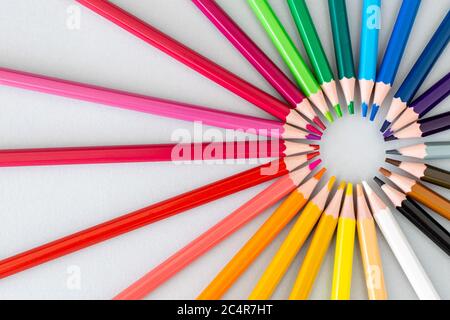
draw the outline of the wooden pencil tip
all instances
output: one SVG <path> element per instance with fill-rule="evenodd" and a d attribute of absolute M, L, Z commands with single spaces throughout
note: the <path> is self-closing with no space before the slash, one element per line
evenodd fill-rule
<path fill-rule="evenodd" d="M 317 172 L 313 177 L 318 180 L 320 180 L 324 174 L 327 170 L 326 168 L 323 168 Z"/>
<path fill-rule="evenodd" d="M 357 194 L 357 196 L 362 196 L 363 194 L 363 188 L 361 184 L 359 182 L 356 186 Z"/>
<path fill-rule="evenodd" d="M 390 158 L 386 158 L 385 161 L 385 162 L 398 167 L 399 165 L 400 167 L 401 161 L 395 160 Z"/>
<path fill-rule="evenodd" d="M 320 152 L 314 152 L 310 153 L 306 155 L 308 161 L 309 160 L 310 160 L 320 155 Z"/>
<path fill-rule="evenodd" d="M 388 170 L 382 167 L 380 167 L 379 170 L 379 172 L 385 176 L 385 177 L 389 177 L 391 174 L 392 173 Z"/>
<path fill-rule="evenodd" d="M 345 187 L 347 183 L 344 181 L 342 181 L 338 187 L 338 190 L 343 190 Z"/>

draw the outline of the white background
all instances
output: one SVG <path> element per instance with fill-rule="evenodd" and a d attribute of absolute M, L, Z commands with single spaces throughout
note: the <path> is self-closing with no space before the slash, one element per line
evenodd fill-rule
<path fill-rule="evenodd" d="M 81 30 L 67 28 L 68 10 L 75 2 L 71 0 L 0 0 L 0 66 L 223 109 L 263 117 L 267 114 L 88 10 L 81 9 Z M 44 243 L 246 169 L 253 165 L 204 165 L 178 166 L 168 163 L 16 168 L 0 168 L 0 257 L 4 258 Z M 253 188 L 15 275 L 0 281 L 0 298 L 53 299 L 109 299 L 184 245 L 262 190 L 267 184 Z M 157 143 L 170 142 L 172 132 L 179 128 L 193 129 L 191 124 L 12 88 L 0 87 L 0 148 L 8 148 Z M 117 4 L 270 93 L 277 94 L 209 22 L 189 0 L 115 0 Z M 384 144 L 378 132 L 381 118 L 374 124 L 360 118 L 359 113 L 351 118 L 348 114 L 329 128 L 322 142 L 323 161 L 331 173 L 355 183 L 363 179 L 371 179 L 384 157 L 384 150 L 400 144 Z M 194 299 L 273 210 L 267 211 L 148 296 L 152 299 Z M 450 298 L 450 265 L 448 256 L 399 214 L 394 213 L 442 298 Z M 397 88 L 450 7 L 450 0 L 424 0 L 397 77 Z M 283 70 L 288 71 L 244 0 L 220 0 L 222 6 Z M 388 291 L 391 299 L 416 299 L 415 294 L 383 238 L 380 234 L 379 239 Z M 286 234 L 286 229 L 226 294 L 225 298 L 245 299 Z M 326 0 L 308 0 L 309 6 L 332 66 L 336 69 Z M 327 299 L 330 295 L 334 247 L 333 242 L 316 281 L 311 299 Z M 383 1 L 379 53 L 382 58 L 401 0 Z M 361 0 L 347 0 L 356 65 L 358 55 Z M 355 246 L 352 299 L 367 299 L 359 251 Z M 308 244 L 306 244 L 274 296 L 278 299 L 287 298 Z M 285 0 L 270 0 L 271 3 L 297 44 L 301 46 Z M 442 56 L 420 90 L 420 94 L 449 71 L 450 58 L 447 50 Z M 67 288 L 68 271 L 72 265 L 81 270 L 81 291 Z M 447 99 L 433 113 L 448 111 L 450 103 Z M 450 133 L 442 133 L 427 140 L 449 140 Z M 449 170 L 449 160 L 433 162 Z M 435 218 L 449 228 L 449 222 L 432 213 Z M 434 188 L 448 197 L 450 193 L 440 188 Z M 418 142 L 408 140 L 404 145 Z"/>

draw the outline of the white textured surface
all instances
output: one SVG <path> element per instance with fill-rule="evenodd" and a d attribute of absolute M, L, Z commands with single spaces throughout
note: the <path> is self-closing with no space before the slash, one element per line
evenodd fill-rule
<path fill-rule="evenodd" d="M 81 9 L 81 30 L 69 30 L 66 25 L 68 8 L 75 3 L 71 0 L 0 0 L 0 66 L 38 73 L 264 117 L 265 113 L 88 10 Z M 154 164 L 131 164 L 0 169 L 0 257 L 4 258 L 22 251 L 245 169 L 252 165 L 205 165 L 181 166 Z M 265 186 L 259 186 L 34 268 L 0 281 L 0 298 L 108 299 L 261 190 Z M 191 124 L 0 86 L 0 148 L 156 143 L 170 142 L 171 132 L 179 128 L 193 129 Z M 208 21 L 189 0 L 155 0 L 137 1 L 115 0 L 114 2 L 270 93 L 276 93 Z M 357 115 L 351 118 L 346 112 L 345 117 L 329 127 L 322 144 L 323 161 L 331 173 L 354 182 L 372 177 L 383 160 L 384 145 L 378 133 L 379 123 L 372 124 Z M 194 298 L 270 214 L 269 210 L 150 295 L 151 299 Z M 397 213 L 396 217 L 440 295 L 450 299 L 450 259 L 424 235 Z M 450 6 L 450 0 L 424 0 L 397 78 L 397 88 Z M 223 7 L 284 71 L 288 71 L 244 0 L 219 0 Z M 381 234 L 380 244 L 389 297 L 396 299 L 412 299 L 417 298 Z M 246 298 L 286 234 L 286 229 L 240 279 L 224 298 Z M 335 62 L 326 0 L 308 0 L 309 6 L 334 70 Z M 326 299 L 330 295 L 334 248 L 328 252 L 311 298 Z M 383 17 L 379 51 L 382 56 L 401 1 L 383 1 Z M 358 57 L 361 0 L 347 0 L 354 51 L 354 57 Z M 353 299 L 367 299 L 359 253 L 356 246 L 352 292 Z M 270 0 L 297 45 L 299 40 L 285 0 Z M 419 94 L 448 72 L 450 60 L 447 49 L 421 88 Z M 274 296 L 279 299 L 287 297 L 305 252 L 306 245 Z M 81 269 L 81 290 L 69 290 L 66 284 L 71 265 Z M 447 99 L 433 113 L 448 111 L 450 103 Z M 444 133 L 427 140 L 449 140 L 450 134 Z M 433 163 L 450 170 L 450 160 Z M 433 213 L 434 217 L 449 228 L 449 222 Z M 448 196 L 449 192 L 438 189 Z"/>

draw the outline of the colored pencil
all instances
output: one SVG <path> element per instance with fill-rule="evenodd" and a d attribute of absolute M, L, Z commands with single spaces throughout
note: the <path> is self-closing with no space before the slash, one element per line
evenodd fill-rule
<path fill-rule="evenodd" d="M 294 190 L 283 202 L 257 231 L 252 237 L 234 256 L 197 298 L 200 300 L 216 300 L 221 299 L 228 290 L 262 252 L 275 238 L 307 203 L 310 196 L 325 172 L 324 168 L 311 179 Z"/>
<path fill-rule="evenodd" d="M 301 118 L 298 113 L 282 102 L 210 60 L 165 34 L 159 30 L 127 12 L 109 1 L 101 0 L 75 0 L 80 4 L 88 8 L 149 44 L 160 50 L 206 77 L 262 109 L 282 121 L 296 126 L 296 122 Z"/>
<path fill-rule="evenodd" d="M 347 186 L 342 209 L 338 221 L 335 255 L 333 278 L 331 296 L 331 300 L 349 300 L 351 291 L 352 271 L 355 233 L 356 225 L 355 214 L 353 200 L 353 186 L 350 182 Z"/>
<path fill-rule="evenodd" d="M 269 163 L 234 175 L 157 203 L 147 207 L 105 222 L 16 255 L 0 261 L 0 279 L 54 259 L 101 242 L 155 222 L 226 196 L 287 174 L 303 163 L 306 159 L 304 155 L 283 158 Z M 281 180 L 287 180 L 286 176 Z"/>
<path fill-rule="evenodd" d="M 242 129 L 258 134 L 277 138 L 282 137 L 288 139 L 299 135 L 298 130 L 292 126 L 278 121 L 268 120 L 213 109 L 199 106 L 157 98 L 80 83 L 8 69 L 0 68 L 0 84 L 38 92 L 76 99 L 129 110 L 157 115 L 187 121 L 201 121 L 205 124 L 230 129 Z M 303 127 L 306 131 L 308 123 L 303 119 Z M 305 133 L 300 132 L 300 137 Z"/>
<path fill-rule="evenodd" d="M 305 0 L 288 0 L 288 4 L 292 15 L 300 35 L 310 61 L 314 69 L 316 77 L 323 91 L 328 98 L 338 116 L 342 117 L 342 111 L 339 102 L 334 75 L 326 55 L 306 3 Z"/>
<path fill-rule="evenodd" d="M 380 168 L 380 172 L 397 186 L 405 193 L 410 197 L 426 206 L 442 216 L 450 220 L 450 201 L 441 195 L 435 192 L 419 182 L 413 179 L 408 178 L 399 174 L 391 172 L 384 168 Z"/>
<path fill-rule="evenodd" d="M 188 244 L 142 277 L 116 296 L 114 299 L 119 300 L 133 300 L 143 298 L 196 259 L 208 251 L 241 227 L 259 215 L 295 189 L 298 185 L 320 162 L 320 159 L 307 166 L 290 173 L 279 180 L 261 192 L 218 223 Z"/>
<path fill-rule="evenodd" d="M 340 83 L 350 112 L 355 109 L 354 108 L 355 74 L 352 47 L 348 22 L 346 5 L 345 0 L 328 0 L 330 15 L 335 51 L 336 58 Z"/>
<path fill-rule="evenodd" d="M 427 45 L 405 79 L 401 86 L 395 94 L 387 115 L 381 129 L 383 133 L 390 125 L 411 102 L 423 82 L 428 75 L 437 60 L 445 48 L 450 38 L 450 11 L 448 11 L 445 17 Z"/>
<path fill-rule="evenodd" d="M 281 157 L 318 150 L 319 146 L 286 141 L 272 141 L 217 142 L 211 143 L 173 144 L 140 145 L 108 146 L 76 147 L 0 150 L 0 167 L 34 166 L 55 165 L 90 164 L 111 163 L 140 162 L 173 161 L 214 160 L 225 159 L 260 158 Z"/>
<path fill-rule="evenodd" d="M 421 119 L 411 124 L 400 130 L 384 136 L 384 141 L 390 141 L 400 139 L 406 139 L 426 137 L 435 134 L 445 131 L 450 129 L 450 112 L 446 112 L 441 114 L 427 118 Z"/>
<path fill-rule="evenodd" d="M 293 75 L 298 84 L 304 93 L 309 99 L 321 112 L 325 116 L 329 122 L 333 121 L 332 115 L 326 103 L 322 90 L 298 51 L 290 37 L 274 12 L 267 0 L 247 0 L 251 8 L 255 14 L 281 56 Z"/>
<path fill-rule="evenodd" d="M 386 289 L 383 268 L 378 243 L 374 220 L 367 204 L 361 184 L 357 184 L 357 229 L 361 258 L 362 259 L 368 295 L 370 300 L 387 300 L 388 297 Z"/>
<path fill-rule="evenodd" d="M 403 0 L 392 32 L 380 67 L 378 71 L 375 87 L 374 98 L 372 106 L 371 117 L 375 118 L 376 114 L 393 85 L 407 44 L 421 3 L 421 0 Z"/>
<path fill-rule="evenodd" d="M 435 185 L 450 189 L 450 171 L 445 170 L 425 163 L 400 161 L 388 158 L 384 159 L 388 163 L 398 167 L 404 171 L 412 175 L 418 179 L 431 183 Z"/>
<path fill-rule="evenodd" d="M 266 300 L 270 298 L 294 259 L 306 240 L 319 219 L 324 208 L 329 195 L 336 179 L 333 175 L 328 182 L 308 203 L 298 218 L 277 252 L 266 269 L 249 297 L 250 300 Z"/>
<path fill-rule="evenodd" d="M 440 298 L 433 285 L 422 266 L 414 251 L 393 215 L 389 208 L 370 187 L 364 180 L 363 185 L 369 200 L 373 215 L 383 235 L 408 279 L 419 299 L 424 300 L 435 300 Z"/>
<path fill-rule="evenodd" d="M 299 112 L 303 114 L 308 118 L 314 121 L 323 131 L 326 127 L 320 119 L 315 113 L 311 106 L 309 101 L 295 85 L 272 61 L 214 0 L 191 0 L 201 11 L 230 42 L 257 70 L 288 103 Z"/>
<path fill-rule="evenodd" d="M 450 159 L 450 141 L 443 141 L 439 142 L 427 142 L 419 144 L 413 145 L 396 149 L 387 150 L 386 154 L 396 155 L 400 155 L 414 158 L 427 160 L 440 159 Z"/>
<path fill-rule="evenodd" d="M 438 246 L 448 255 L 450 255 L 450 233 L 438 222 L 413 200 L 408 197 L 403 193 L 397 190 L 391 186 L 385 183 L 379 178 L 375 177 L 374 179 L 390 200 L 397 210 L 401 213 L 412 223 Z"/>
<path fill-rule="evenodd" d="M 416 121 L 420 119 L 442 102 L 443 100 L 447 98 L 450 93 L 450 72 L 431 87 L 423 94 L 412 102 L 398 118 L 394 121 L 389 129 L 385 131 L 388 135 L 399 130 L 407 125 Z"/>
<path fill-rule="evenodd" d="M 364 0 L 362 8 L 362 18 L 361 33 L 360 48 L 359 71 L 358 79 L 361 96 L 362 117 L 367 117 L 368 107 L 376 79 L 377 66 L 378 50 L 379 30 L 381 27 L 381 0 Z M 372 109 L 372 113 L 370 118 L 372 122 L 375 119 L 371 116 L 377 113 Z"/>
<path fill-rule="evenodd" d="M 304 300 L 308 298 L 314 283 L 316 277 L 320 269 L 324 257 L 329 247 L 337 225 L 342 198 L 346 183 L 342 182 L 338 188 L 334 196 L 323 213 L 319 221 L 310 245 L 307 252 L 289 297 L 290 300 Z"/>

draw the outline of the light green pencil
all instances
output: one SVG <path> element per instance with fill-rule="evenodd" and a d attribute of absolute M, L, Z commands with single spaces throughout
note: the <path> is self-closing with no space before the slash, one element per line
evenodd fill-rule
<path fill-rule="evenodd" d="M 329 122 L 333 122 L 333 117 L 325 100 L 324 95 L 317 81 L 305 63 L 297 49 L 273 10 L 267 0 L 247 0 L 251 8 L 262 25 L 285 62 L 289 68 L 301 89 L 308 98 L 321 112 L 325 116 Z"/>

